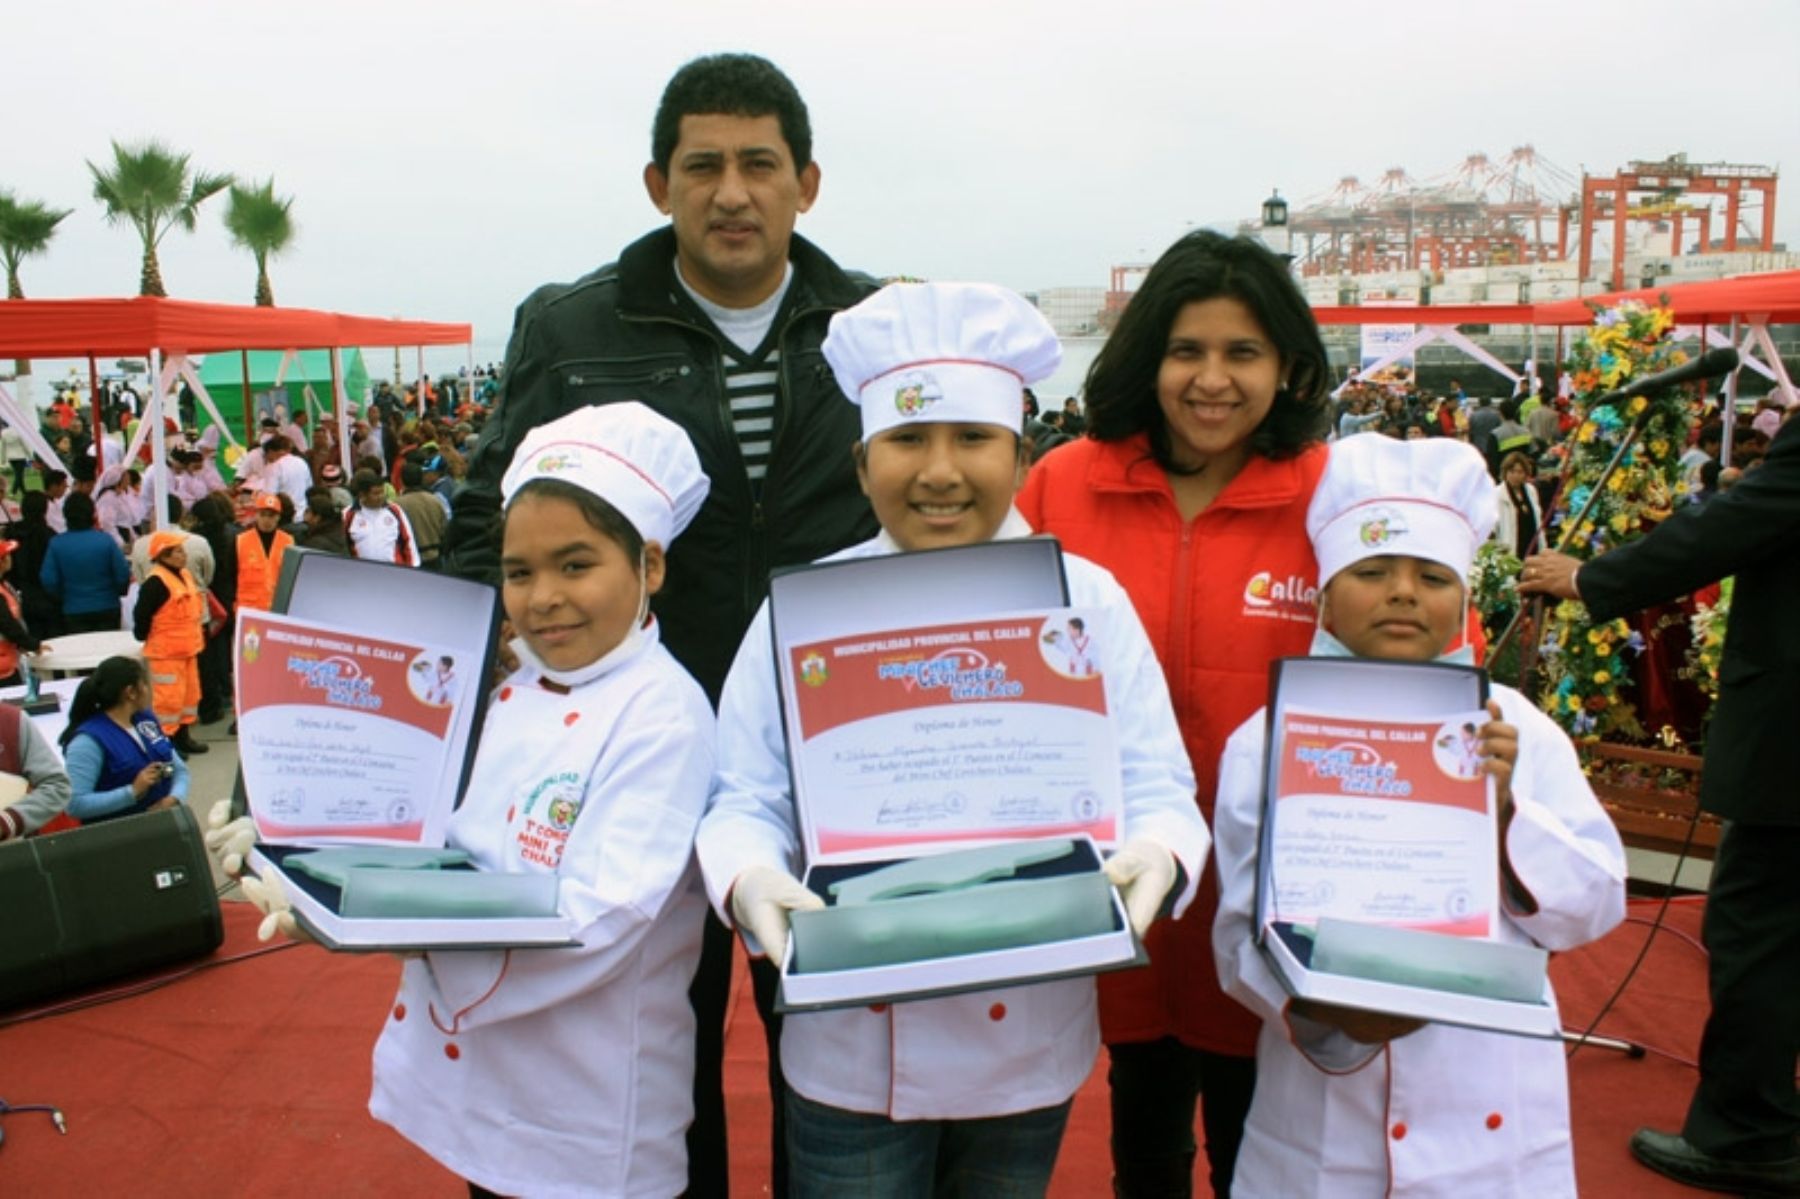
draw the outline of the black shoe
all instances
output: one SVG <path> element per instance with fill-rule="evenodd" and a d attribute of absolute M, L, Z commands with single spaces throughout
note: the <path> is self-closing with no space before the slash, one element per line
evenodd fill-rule
<path fill-rule="evenodd" d="M 1749 1193 L 1761 1196 L 1800 1196 L 1800 1155 L 1767 1163 L 1717 1157 L 1693 1146 L 1680 1135 L 1642 1128 L 1631 1137 L 1630 1150 L 1637 1160 L 1653 1170 L 1677 1181 L 1696 1188 L 1739 1194 Z"/>
<path fill-rule="evenodd" d="M 172 743 L 185 757 L 189 757 L 209 753 L 209 747 L 205 744 L 195 740 L 190 733 L 189 728 L 184 726 Z"/>

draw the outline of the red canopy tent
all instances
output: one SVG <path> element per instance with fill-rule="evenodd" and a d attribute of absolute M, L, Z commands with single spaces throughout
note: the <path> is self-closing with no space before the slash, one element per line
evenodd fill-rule
<path fill-rule="evenodd" d="M 1720 323 L 1735 316 L 1766 324 L 1800 323 L 1800 270 L 1719 279 L 1671 284 L 1662 287 L 1616 292 L 1531 306 L 1535 323 L 1547 325 L 1587 325 L 1594 318 L 1590 305 L 1610 307 L 1631 298 L 1655 305 L 1665 297 L 1681 324 Z"/>
<path fill-rule="evenodd" d="M 1448 340 L 1497 370 L 1501 368 L 1454 330 L 1461 325 L 1587 326 L 1593 319 L 1594 307 L 1612 307 L 1630 298 L 1654 305 L 1666 299 L 1681 325 L 1711 326 L 1742 318 L 1750 328 L 1740 349 L 1747 351 L 1753 343 L 1766 360 L 1766 366 L 1750 360 L 1750 365 L 1772 379 L 1793 404 L 1800 400 L 1766 329 L 1769 324 L 1800 323 L 1800 270 L 1665 285 L 1536 304 L 1507 304 L 1322 306 L 1311 309 L 1319 325 L 1395 324 L 1421 326 L 1422 332 L 1404 347 L 1405 353 L 1430 340 Z M 1715 344 L 1727 344 L 1723 336 L 1706 331 L 1702 337 Z"/>
<path fill-rule="evenodd" d="M 152 438 L 154 462 L 165 462 L 162 398 L 177 373 L 190 380 L 216 418 L 218 414 L 186 361 L 191 354 L 225 350 L 319 348 L 333 350 L 349 346 L 412 346 L 466 344 L 472 340 L 471 325 L 371 318 L 306 309 L 246 307 L 147 297 L 124 299 L 0 300 L 0 358 L 88 358 L 97 394 L 96 355 L 150 355 L 152 378 L 151 417 L 143 423 Z M 166 473 L 157 470 L 155 520 L 160 528 L 166 508 Z M 23 424 L 15 405 L 0 390 L 0 412 Z M 346 440 L 347 412 L 336 404 L 341 444 Z M 332 354 L 334 393 L 338 390 L 336 353 Z M 163 352 L 171 357 L 166 370 L 159 363 Z M 35 438 L 35 427 L 24 431 Z"/>
<path fill-rule="evenodd" d="M 0 357 L 55 358 L 144 354 L 153 349 L 185 355 L 225 350 L 467 344 L 472 338 L 471 325 L 380 319 L 306 309 L 245 307 L 148 297 L 124 299 L 0 300 Z"/>

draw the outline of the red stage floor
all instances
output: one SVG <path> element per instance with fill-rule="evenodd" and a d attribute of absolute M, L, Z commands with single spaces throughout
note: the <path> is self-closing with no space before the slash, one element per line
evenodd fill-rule
<path fill-rule="evenodd" d="M 389 958 L 331 955 L 309 946 L 256 952 L 253 912 L 227 904 L 227 942 L 206 966 L 169 985 L 111 1003 L 22 1022 L 0 1016 L 0 1096 L 13 1104 L 53 1103 L 67 1114 L 68 1136 L 59 1136 L 46 1118 L 30 1112 L 1 1117 L 0 1195 L 458 1196 L 466 1193 L 459 1182 L 366 1113 L 370 1050 L 393 991 L 397 965 Z M 1583 1195 L 1642 1199 L 1695 1194 L 1636 1167 L 1624 1147 L 1635 1126 L 1677 1127 L 1693 1082 L 1692 1066 L 1655 1052 L 1640 1061 L 1589 1047 L 1571 1061 L 1578 1171 Z M 1692 1061 L 1706 1004 L 1698 902 L 1677 902 L 1637 976 L 1599 1029 Z M 767 1194 L 767 1116 L 761 1032 L 745 986 L 736 997 L 727 1044 L 727 1083 L 737 1195 Z M 1559 958 L 1553 968 L 1569 1026 L 1582 1028 L 1616 987 L 1644 943 L 1646 925 L 1634 921 L 1593 947 Z M 1080 1093 L 1051 1194 L 1068 1198 L 1109 1195 L 1104 1072 L 1098 1068 Z M 1648 921 L 1657 905 L 1637 904 L 1632 917 Z"/>

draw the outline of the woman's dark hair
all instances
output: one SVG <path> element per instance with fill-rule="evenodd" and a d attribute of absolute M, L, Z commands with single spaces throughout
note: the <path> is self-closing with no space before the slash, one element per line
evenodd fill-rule
<path fill-rule="evenodd" d="M 1326 433 L 1328 366 L 1324 346 L 1308 305 L 1281 258 L 1253 239 L 1199 230 L 1181 237 L 1152 266 L 1087 373 L 1084 395 L 1088 435 L 1102 441 L 1118 441 L 1147 431 L 1154 459 L 1166 469 L 1174 469 L 1166 422 L 1158 402 L 1157 381 L 1174 321 L 1186 304 L 1223 297 L 1235 299 L 1247 306 L 1276 348 L 1287 382 L 1249 441 L 1253 452 L 1271 458 L 1290 457 Z"/>
<path fill-rule="evenodd" d="M 25 493 L 20 501 L 21 521 L 34 524 L 46 522 L 49 503 L 49 497 L 41 491 L 31 491 Z"/>
<path fill-rule="evenodd" d="M 620 546 L 636 571 L 645 547 L 644 540 L 636 528 L 612 505 L 592 492 L 562 480 L 542 478 L 529 481 L 517 491 L 507 505 L 503 520 L 509 520 L 520 498 L 531 496 L 560 499 L 575 504 L 590 525 Z"/>
<path fill-rule="evenodd" d="M 666 176 L 679 138 L 681 118 L 687 115 L 775 116 L 798 173 L 811 163 L 812 137 L 807 109 L 794 84 L 780 69 L 763 57 L 741 53 L 724 53 L 694 59 L 680 68 L 667 84 L 654 117 L 652 133 L 652 161 Z"/>
<path fill-rule="evenodd" d="M 208 527 L 221 526 L 231 524 L 235 514 L 229 500 L 220 493 L 212 492 L 197 501 L 191 511 L 197 524 Z"/>
<path fill-rule="evenodd" d="M 334 521 L 341 515 L 328 487 L 314 487 L 308 489 L 306 493 L 308 514 L 322 521 Z"/>
<path fill-rule="evenodd" d="M 72 531 L 80 531 L 94 528 L 96 511 L 94 502 L 90 495 L 80 492 L 72 492 L 64 501 L 63 509 L 67 530 Z"/>
<path fill-rule="evenodd" d="M 67 726 L 59 738 L 59 743 L 66 748 L 83 723 L 96 713 L 106 711 L 115 705 L 129 688 L 146 680 L 149 673 L 142 658 L 115 656 L 103 660 L 94 672 L 81 682 L 70 703 Z"/>

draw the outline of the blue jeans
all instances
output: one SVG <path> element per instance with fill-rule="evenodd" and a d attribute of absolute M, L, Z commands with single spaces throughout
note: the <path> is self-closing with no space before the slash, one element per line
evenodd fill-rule
<path fill-rule="evenodd" d="M 844 1110 L 808 1100 L 789 1087 L 785 1096 L 791 1199 L 1037 1199 L 1047 1191 L 1072 1102 L 1000 1117 L 953 1120 L 893 1121 L 884 1116 Z"/>

